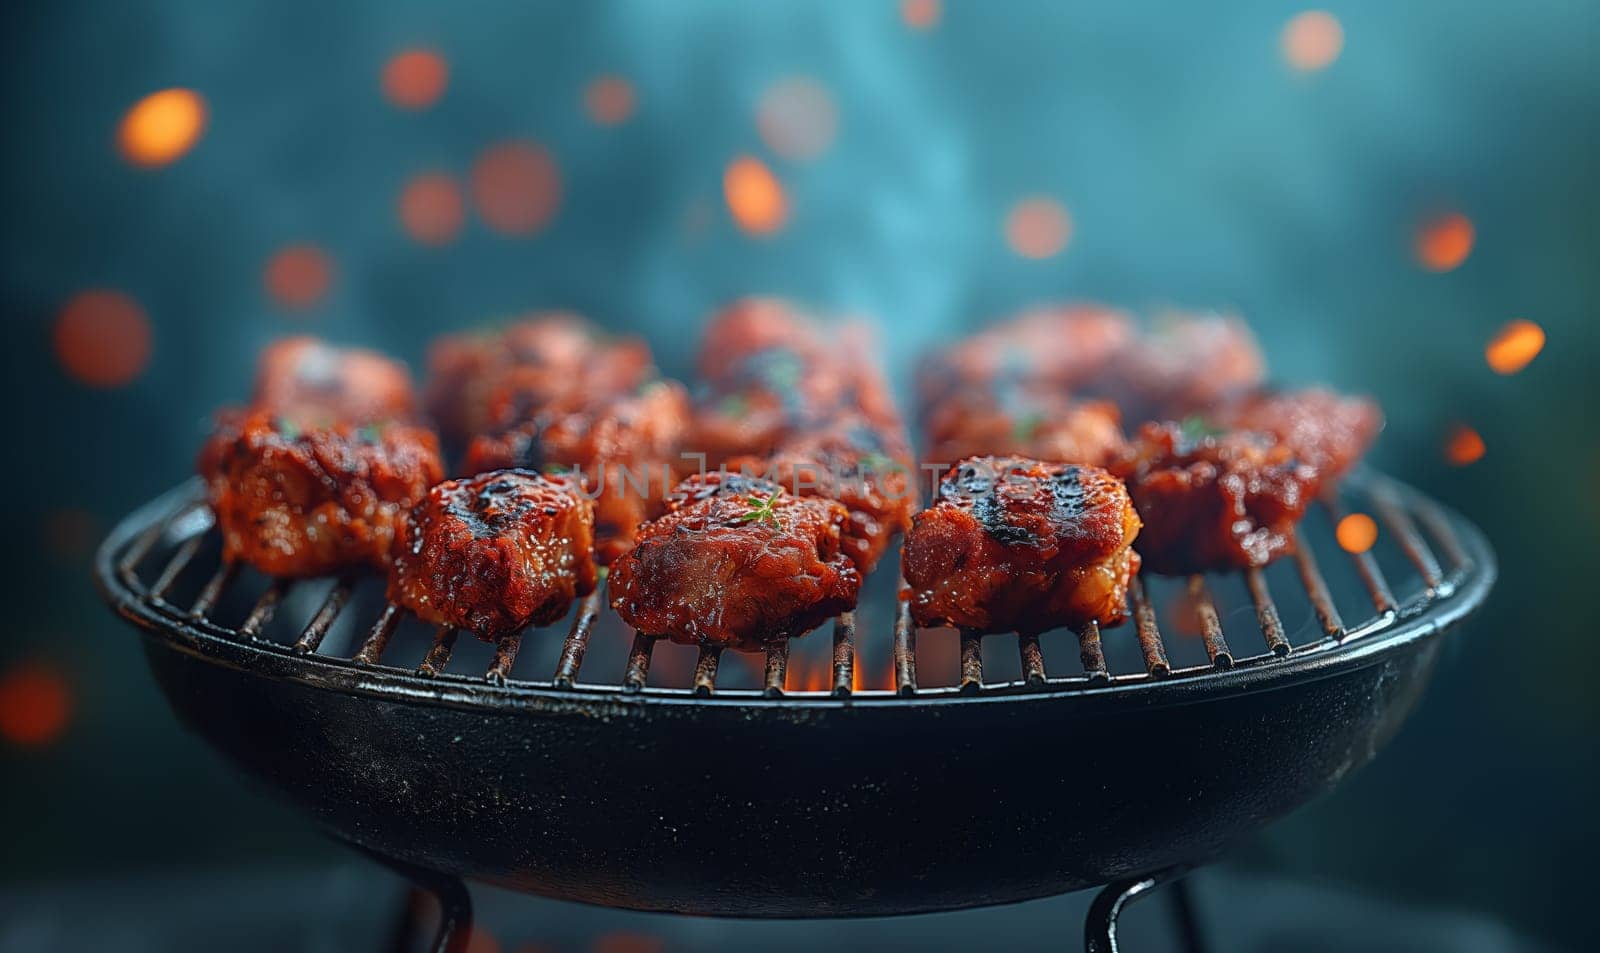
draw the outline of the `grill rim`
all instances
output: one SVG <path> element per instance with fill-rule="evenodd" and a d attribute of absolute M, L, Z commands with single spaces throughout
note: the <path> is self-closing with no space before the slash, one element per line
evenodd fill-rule
<path fill-rule="evenodd" d="M 977 704 L 1061 704 L 1113 709 L 1122 705 L 1165 707 L 1282 688 L 1377 663 L 1390 649 L 1440 634 L 1480 607 L 1498 576 L 1494 553 L 1480 530 L 1456 511 L 1389 477 L 1369 472 L 1355 481 L 1387 494 L 1409 515 L 1426 506 L 1451 530 L 1464 561 L 1444 574 L 1439 586 L 1347 632 L 1342 639 L 1324 639 L 1294 649 L 1287 657 L 1252 656 L 1229 668 L 1173 673 L 1168 677 L 1132 676 L 1097 684 L 1078 675 L 1036 686 L 1024 681 L 986 684 L 979 694 L 965 694 L 957 686 L 920 688 L 913 694 L 871 691 L 844 696 L 806 693 L 765 696 L 758 690 L 695 695 L 692 691 L 648 687 L 633 691 L 581 682 L 568 687 L 516 679 L 491 680 L 449 671 L 426 676 L 388 665 L 363 665 L 347 658 L 296 652 L 291 644 L 243 640 L 224 626 L 163 612 L 150 596 L 126 587 L 119 572 L 122 555 L 140 536 L 199 500 L 199 482 L 193 478 L 138 507 L 119 522 L 98 549 L 94 564 L 97 589 L 114 610 L 145 635 L 205 661 L 271 679 L 396 702 L 479 711 L 594 714 L 599 709 L 621 714 L 661 705 L 735 706 L 774 714 L 893 706 L 899 710 Z"/>

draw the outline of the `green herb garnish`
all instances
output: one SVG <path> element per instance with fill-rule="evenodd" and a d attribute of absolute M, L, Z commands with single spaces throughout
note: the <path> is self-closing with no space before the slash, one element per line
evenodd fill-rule
<path fill-rule="evenodd" d="M 774 505 L 780 496 L 777 491 L 764 500 L 757 496 L 748 497 L 747 502 L 756 508 L 736 518 L 738 523 L 751 523 L 769 521 L 775 527 L 781 525 Z"/>
<path fill-rule="evenodd" d="M 300 437 L 301 431 L 298 425 L 292 420 L 286 417 L 280 416 L 274 420 L 274 429 L 284 438 L 291 441 L 296 440 Z"/>
<path fill-rule="evenodd" d="M 1204 439 L 1221 435 L 1225 431 L 1221 428 L 1208 424 L 1202 416 L 1192 415 L 1183 420 L 1180 425 L 1180 432 L 1185 439 L 1191 442 L 1197 442 Z"/>
<path fill-rule="evenodd" d="M 741 416 L 747 412 L 749 402 L 743 394 L 733 394 L 725 397 L 718 403 L 717 408 L 720 413 L 727 416 Z"/>
<path fill-rule="evenodd" d="M 371 444 L 379 442 L 380 434 L 380 429 L 378 424 L 367 424 L 358 428 L 356 432 L 357 438 L 363 442 Z"/>

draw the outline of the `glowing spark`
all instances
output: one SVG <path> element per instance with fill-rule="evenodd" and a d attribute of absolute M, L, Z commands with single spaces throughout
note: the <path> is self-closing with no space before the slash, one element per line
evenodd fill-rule
<path fill-rule="evenodd" d="M 781 183 L 763 163 L 753 157 L 741 156 L 728 165 L 724 178 L 725 198 L 735 222 L 745 231 L 757 235 L 770 235 L 784 226 L 788 213 L 787 200 Z"/>
<path fill-rule="evenodd" d="M 1288 22 L 1281 36 L 1282 53 L 1291 66 L 1302 71 L 1316 71 L 1329 67 L 1339 56 L 1345 41 L 1341 23 L 1332 15 L 1323 11 L 1310 11 L 1299 14 Z"/>
<path fill-rule="evenodd" d="M 1434 272 L 1445 272 L 1458 268 L 1466 259 L 1474 247 L 1475 231 L 1472 222 L 1465 216 L 1458 213 L 1452 213 L 1424 223 L 1418 230 L 1414 244 L 1415 255 L 1422 267 Z"/>
<path fill-rule="evenodd" d="M 58 740 L 69 724 L 72 707 L 72 694 L 64 677 L 51 668 L 35 663 L 28 663 L 13 669 L 0 679 L 0 737 L 18 747 L 41 747 Z"/>
<path fill-rule="evenodd" d="M 87 290 L 70 298 L 58 315 L 53 331 L 53 342 L 58 360 L 69 375 L 86 385 L 98 388 L 113 388 L 125 385 L 136 379 L 149 363 L 152 347 L 150 325 L 142 308 L 131 298 L 120 292 L 108 290 Z"/>
<path fill-rule="evenodd" d="M 132 164 L 151 168 L 167 165 L 187 153 L 199 139 L 206 125 L 208 113 L 205 101 L 192 90 L 176 88 L 154 93 L 137 102 L 125 115 L 118 129 L 118 142 L 121 153 Z"/>
<path fill-rule="evenodd" d="M 1473 429 L 1465 425 L 1458 424 L 1451 431 L 1445 444 L 1445 458 L 1452 464 L 1458 466 L 1467 466 L 1482 458 L 1486 451 L 1486 446 L 1481 436 Z"/>
<path fill-rule="evenodd" d="M 1053 257 L 1066 247 L 1072 232 L 1071 220 L 1066 210 L 1059 202 L 1047 197 L 1033 197 L 1019 202 L 1008 215 L 1005 226 L 1006 241 L 1016 253 L 1026 258 L 1038 260 Z"/>
<path fill-rule="evenodd" d="M 435 51 L 424 49 L 412 49 L 398 53 L 386 63 L 382 73 L 382 86 L 384 94 L 389 101 L 400 108 L 415 110 L 425 109 L 436 103 L 446 89 L 449 71 L 447 62 Z"/>
<path fill-rule="evenodd" d="M 585 108 L 591 119 L 599 125 L 614 126 L 625 122 L 633 113 L 636 99 L 633 87 L 626 79 L 616 76 L 604 76 L 596 79 L 587 86 L 584 94 Z"/>
<path fill-rule="evenodd" d="M 399 215 L 402 225 L 409 236 L 419 243 L 435 246 L 447 245 L 458 237 L 464 222 L 464 202 L 461 190 L 453 178 L 443 173 L 429 173 L 416 176 L 406 184 L 399 201 Z"/>
<path fill-rule="evenodd" d="M 333 265 L 330 258 L 320 249 L 313 245 L 303 244 L 284 247 L 270 258 L 264 271 L 263 280 L 268 294 L 281 305 L 292 310 L 304 310 L 317 303 L 326 293 L 332 282 Z"/>
<path fill-rule="evenodd" d="M 532 235 L 548 225 L 559 208 L 562 186 L 559 170 L 551 154 L 542 146 L 534 142 L 518 141 L 493 146 L 482 153 L 472 169 L 471 184 L 474 201 L 481 216 L 491 228 L 508 235 Z"/>
<path fill-rule="evenodd" d="M 1349 552 L 1358 554 L 1368 551 L 1375 543 L 1378 533 L 1377 525 L 1371 517 L 1361 513 L 1353 513 L 1342 518 L 1336 527 L 1336 537 L 1341 547 Z"/>
<path fill-rule="evenodd" d="M 1545 333 L 1537 323 L 1518 318 L 1504 325 L 1486 347 L 1486 360 L 1491 369 L 1502 375 L 1511 375 L 1523 370 L 1542 350 L 1546 341 Z"/>

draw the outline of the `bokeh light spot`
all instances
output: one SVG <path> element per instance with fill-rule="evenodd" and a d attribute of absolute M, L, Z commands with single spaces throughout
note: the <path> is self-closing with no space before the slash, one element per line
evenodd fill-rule
<path fill-rule="evenodd" d="M 491 228 L 508 235 L 531 235 L 549 223 L 558 209 L 561 195 L 561 179 L 555 161 L 543 146 L 529 141 L 512 141 L 490 147 L 481 154 L 471 170 L 471 185 L 474 201 L 480 215 Z"/>
<path fill-rule="evenodd" d="M 270 257 L 264 272 L 264 284 L 270 296 L 283 307 L 295 310 L 303 310 L 312 306 L 325 296 L 332 282 L 333 266 L 331 259 L 320 249 L 313 245 L 302 244 L 285 247 Z"/>
<path fill-rule="evenodd" d="M 382 87 L 386 98 L 401 109 L 422 110 L 434 105 L 443 94 L 448 83 L 449 65 L 437 52 L 426 49 L 409 49 L 396 54 L 385 64 L 382 74 Z"/>
<path fill-rule="evenodd" d="M 803 161 L 817 158 L 831 146 L 837 134 L 838 116 L 832 96 L 822 84 L 812 78 L 796 77 L 781 81 L 768 89 L 761 98 L 757 112 L 757 126 L 762 139 L 775 154 L 787 159 Z"/>
<path fill-rule="evenodd" d="M 81 383 L 98 388 L 114 388 L 128 384 L 140 375 L 148 363 L 152 351 L 151 329 L 143 309 L 129 296 L 117 291 L 96 289 L 81 292 L 69 299 L 59 314 L 52 334 L 57 358 L 67 373 Z"/>
<path fill-rule="evenodd" d="M 1451 213 L 1431 220 L 1420 226 L 1415 237 L 1414 250 L 1418 262 L 1426 269 L 1437 272 L 1450 271 L 1460 266 L 1470 254 L 1474 245 L 1475 231 L 1472 222 L 1465 216 L 1458 213 Z"/>
<path fill-rule="evenodd" d="M 742 156 L 735 159 L 727 168 L 724 178 L 725 197 L 731 213 L 738 226 L 750 234 L 768 235 L 780 229 L 786 221 L 788 213 L 788 203 L 781 183 L 765 164 L 753 157 Z"/>
<path fill-rule="evenodd" d="M 189 89 L 175 88 L 152 93 L 132 106 L 121 121 L 118 132 L 118 145 L 123 156 L 133 164 L 146 167 L 164 166 L 178 159 L 191 149 L 203 133 L 208 117 L 206 102 L 195 92 Z"/>
<path fill-rule="evenodd" d="M 902 0 L 900 10 L 902 18 L 907 25 L 915 29 L 922 30 L 931 29 L 939 23 L 942 13 L 940 0 Z"/>
<path fill-rule="evenodd" d="M 1362 513 L 1353 513 L 1341 519 L 1336 528 L 1336 537 L 1341 547 L 1349 552 L 1358 554 L 1370 550 L 1376 541 L 1378 533 L 1377 525 L 1371 517 Z"/>
<path fill-rule="evenodd" d="M 591 120 L 600 125 L 613 126 L 623 123 L 632 115 L 636 100 L 634 88 L 630 82 L 620 76 L 603 76 L 594 80 L 586 87 L 584 95 L 585 108 Z"/>
<path fill-rule="evenodd" d="M 0 736 L 13 745 L 24 747 L 42 747 L 57 741 L 67 728 L 72 713 L 72 694 L 66 679 L 54 669 L 41 663 L 25 663 L 8 671 L 0 680 Z"/>
<path fill-rule="evenodd" d="M 1294 17 L 1284 28 L 1281 39 L 1283 55 L 1291 66 L 1301 71 L 1314 71 L 1326 68 L 1340 56 L 1344 41 L 1342 25 L 1333 15 L 1324 11 L 1307 11 Z"/>
<path fill-rule="evenodd" d="M 63 562 L 76 563 L 87 558 L 92 552 L 99 532 L 97 522 L 89 511 L 78 507 L 67 507 L 50 511 L 44 518 L 43 535 L 48 550 Z"/>
<path fill-rule="evenodd" d="M 1503 326 L 1486 347 L 1486 360 L 1491 369 L 1502 375 L 1514 374 L 1524 369 L 1542 350 L 1546 341 L 1545 332 L 1537 323 L 1523 319 L 1516 319 Z"/>
<path fill-rule="evenodd" d="M 1030 259 L 1046 259 L 1059 253 L 1066 247 L 1071 235 L 1071 220 L 1066 210 L 1059 202 L 1047 197 L 1033 197 L 1019 202 L 1008 215 L 1005 226 L 1006 241 L 1017 254 Z"/>
<path fill-rule="evenodd" d="M 1482 458 L 1486 451 L 1486 446 L 1481 436 L 1472 428 L 1463 424 L 1458 424 L 1451 429 L 1445 444 L 1445 456 L 1448 462 L 1456 466 L 1467 466 Z"/>
<path fill-rule="evenodd" d="M 440 246 L 448 244 L 459 236 L 465 219 L 464 200 L 461 189 L 452 177 L 443 173 L 426 173 L 415 176 L 404 186 L 399 203 L 399 218 L 407 234 L 414 240 L 425 245 Z"/>

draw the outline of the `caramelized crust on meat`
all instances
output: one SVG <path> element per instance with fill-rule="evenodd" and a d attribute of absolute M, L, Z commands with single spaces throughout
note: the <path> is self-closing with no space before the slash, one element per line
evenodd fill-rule
<path fill-rule="evenodd" d="M 592 558 L 593 507 L 573 481 L 520 470 L 504 470 L 439 484 L 414 508 L 394 541 L 389 582 L 389 599 L 408 608 L 428 622 L 471 630 L 484 640 L 493 640 L 531 625 L 544 626 L 563 618 L 574 599 L 591 593 L 597 584 L 597 570 Z"/>
<path fill-rule="evenodd" d="M 929 439 L 927 461 L 948 466 L 971 456 L 1014 455 L 1047 461 L 1105 466 L 1122 455 L 1126 446 L 1117 406 L 1107 401 L 1081 402 L 1042 386 L 1024 386 L 1003 378 L 988 386 L 969 386 L 947 396 L 927 413 L 924 426 Z"/>
<path fill-rule="evenodd" d="M 1015 631 L 1030 634 L 1064 626 L 1076 628 L 1093 621 L 1115 626 L 1127 616 L 1127 587 L 1140 562 L 1131 546 L 1142 525 L 1122 483 L 1106 471 L 1089 466 L 1052 464 L 1016 457 L 986 457 L 967 460 L 941 478 L 938 501 L 917 515 L 904 545 L 904 574 L 912 589 L 912 616 L 920 626 L 954 626 L 990 633 Z"/>
<path fill-rule="evenodd" d="M 837 421 L 828 427 L 790 439 L 772 457 L 740 457 L 728 464 L 730 470 L 763 476 L 795 495 L 835 500 L 845 506 L 849 514 L 843 541 L 844 549 L 864 576 L 872 570 L 886 551 L 894 535 L 908 530 L 918 497 L 909 447 L 893 433 L 886 434 L 862 416 Z"/>
<path fill-rule="evenodd" d="M 464 469 L 468 474 L 516 467 L 580 473 L 588 496 L 594 500 L 596 552 L 602 564 L 609 565 L 631 546 L 638 525 L 662 511 L 664 499 L 672 485 L 678 445 L 689 424 L 688 398 L 683 388 L 674 382 L 658 381 L 646 385 L 640 393 L 603 401 L 592 407 L 584 400 L 561 400 L 498 434 L 477 436 L 468 447 Z"/>
<path fill-rule="evenodd" d="M 1168 316 L 1122 350 L 1100 391 L 1120 403 L 1128 421 L 1139 422 L 1181 417 L 1253 391 L 1262 383 L 1265 363 L 1254 336 L 1240 319 L 1213 314 Z"/>
<path fill-rule="evenodd" d="M 849 515 L 840 504 L 823 499 L 794 497 L 772 482 L 731 474 L 711 473 L 690 478 L 679 485 L 665 515 L 640 527 L 635 548 L 613 564 L 610 581 L 613 607 L 625 621 L 642 632 L 690 644 L 712 644 L 759 652 L 773 642 L 804 634 L 829 618 L 855 606 L 860 584 L 859 572 L 841 547 L 842 529 Z"/>
<path fill-rule="evenodd" d="M 303 428 L 269 410 L 222 414 L 217 429 L 202 450 L 198 465 L 222 534 L 224 559 L 246 562 L 268 575 L 296 577 L 321 575 L 362 565 L 384 565 L 399 518 L 445 475 L 432 431 L 401 424 L 355 426 L 349 423 Z"/>
<path fill-rule="evenodd" d="M 1180 574 L 1264 565 L 1291 548 L 1293 530 L 1311 501 L 1350 467 L 1368 447 L 1381 426 L 1381 414 L 1371 401 L 1339 397 L 1323 390 L 1258 395 L 1229 405 L 1210 416 L 1143 426 L 1126 456 L 1115 468 L 1124 477 L 1146 527 L 1139 546 L 1149 566 L 1157 572 Z"/>
<path fill-rule="evenodd" d="M 371 350 L 337 348 L 310 336 L 300 336 L 280 340 L 267 347 L 260 358 L 253 402 L 255 408 L 269 411 L 307 426 L 344 422 L 355 424 L 410 420 L 416 412 L 416 403 L 408 371 L 403 365 Z"/>

